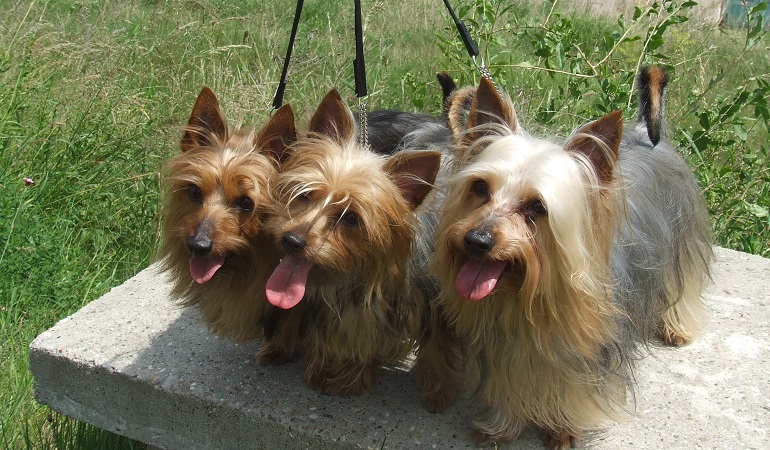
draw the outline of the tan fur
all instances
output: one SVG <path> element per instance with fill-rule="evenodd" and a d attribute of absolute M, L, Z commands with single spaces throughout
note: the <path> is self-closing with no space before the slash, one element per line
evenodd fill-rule
<path fill-rule="evenodd" d="M 276 175 L 276 153 L 294 138 L 293 113 L 288 105 L 278 112 L 261 131 L 255 132 L 247 128 L 228 130 L 214 93 L 204 87 L 199 97 L 181 141 L 182 152 L 170 160 L 166 166 L 163 241 L 159 255 L 163 269 L 168 272 L 173 285 L 172 294 L 181 304 L 198 307 L 212 333 L 238 341 L 249 341 L 262 335 L 262 323 L 267 305 L 264 293 L 265 281 L 277 260 L 271 241 L 262 231 L 266 205 L 271 204 L 270 183 Z M 213 246 L 210 254 L 226 256 L 225 262 L 210 281 L 199 285 L 191 279 L 189 263 L 191 254 L 185 241 L 202 227 L 207 227 Z M 253 202 L 253 210 L 244 210 L 237 206 L 245 196 Z M 197 201 L 190 196 L 190 187 L 194 185 L 200 190 L 201 198 Z"/>
<path fill-rule="evenodd" d="M 469 113 L 476 91 L 476 87 L 464 87 L 454 91 L 445 101 L 444 106 L 444 113 L 448 123 L 450 130 L 454 134 L 459 135 L 465 131 Z"/>
<path fill-rule="evenodd" d="M 433 317 L 429 317 L 423 322 L 422 329 L 423 334 L 419 342 L 415 363 L 415 369 L 420 389 L 422 405 L 430 412 L 443 412 L 455 402 L 461 391 L 463 384 L 462 368 L 464 362 L 460 345 L 452 332 L 448 329 L 445 319 L 436 309 L 436 301 L 428 300 L 431 304 L 429 314 Z"/>
<path fill-rule="evenodd" d="M 637 89 L 639 96 L 639 121 L 645 125 L 647 134 L 654 148 L 661 140 L 664 126 L 663 122 L 664 112 L 664 103 L 663 99 L 665 89 L 668 83 L 668 76 L 664 68 L 660 66 L 648 66 L 641 67 L 636 77 Z"/>
<path fill-rule="evenodd" d="M 679 347 L 691 343 L 700 333 L 705 325 L 708 316 L 708 312 L 702 298 L 705 287 L 709 279 L 704 275 L 702 267 L 695 264 L 688 264 L 682 278 L 688 281 L 681 290 L 681 297 L 677 298 L 671 291 L 667 297 L 678 299 L 666 311 L 662 318 L 661 328 L 659 332 L 661 338 L 666 344 Z M 672 287 L 678 284 L 675 274 L 668 272 L 666 285 Z"/>
<path fill-rule="evenodd" d="M 648 67 L 646 72 L 648 79 L 650 109 L 649 116 L 652 122 L 649 126 L 651 128 L 658 129 L 662 126 L 659 122 L 661 115 L 663 94 L 663 90 L 667 81 L 667 76 L 661 67 L 655 66 Z"/>
<path fill-rule="evenodd" d="M 615 317 L 619 313 L 612 302 L 609 251 L 617 220 L 612 167 L 617 156 L 622 126 L 619 114 L 612 114 L 577 131 L 565 145 L 565 150 L 554 151 L 555 144 L 517 135 L 518 122 L 509 99 L 499 95 L 491 84 L 483 80 L 473 104 L 486 110 L 470 112 L 469 129 L 458 139 L 457 172 L 449 181 L 450 189 L 437 236 L 436 251 L 430 267 L 443 286 L 439 301 L 465 349 L 469 384 L 487 410 L 476 419 L 476 442 L 481 445 L 501 444 L 515 439 L 528 424 L 544 429 L 544 440 L 555 449 L 570 444 L 586 430 L 595 428 L 621 416 L 627 381 L 599 368 L 606 364 L 602 348 L 611 343 L 617 332 Z M 459 270 L 468 260 L 464 249 L 464 236 L 473 229 L 484 229 L 496 242 L 486 259 L 509 262 L 493 292 L 478 302 L 463 299 L 453 287 Z M 473 191 L 477 180 L 483 180 L 490 193 L 488 197 Z M 530 159 L 551 172 L 527 172 Z M 547 215 L 539 215 L 533 201 L 547 206 Z M 550 176 L 560 180 L 560 190 L 552 192 Z M 508 149 L 520 149 L 509 164 Z M 597 140 L 596 135 L 608 135 L 608 141 Z"/>
<path fill-rule="evenodd" d="M 562 145 L 521 132 L 511 100 L 484 79 L 476 91 L 463 129 L 455 130 L 455 160 L 436 237 L 436 250 L 429 268 L 442 285 L 438 301 L 452 330 L 463 346 L 469 385 L 483 409 L 474 422 L 476 444 L 487 446 L 511 442 L 530 424 L 540 428 L 542 441 L 549 449 L 570 449 L 587 430 L 598 429 L 626 415 L 626 392 L 633 387 L 634 362 L 657 334 L 671 346 L 688 343 L 701 327 L 705 309 L 701 296 L 712 256 L 708 217 L 696 181 L 674 147 L 659 141 L 662 94 L 667 79 L 659 67 L 640 72 L 640 117 L 637 126 L 625 132 L 619 110 L 577 129 Z"/>
<path fill-rule="evenodd" d="M 279 247 L 286 232 L 300 236 L 306 243 L 300 257 L 314 264 L 308 276 L 305 297 L 300 304 L 287 311 L 284 327 L 301 327 L 304 334 L 301 346 L 307 357 L 305 379 L 310 387 L 335 395 L 360 395 L 371 391 L 378 381 L 378 366 L 399 364 L 414 348 L 420 329 L 423 305 L 419 295 L 409 289 L 409 257 L 412 252 L 416 222 L 413 210 L 419 206 L 435 178 L 439 163 L 438 152 L 399 153 L 388 160 L 355 143 L 352 116 L 334 90 L 322 102 L 311 121 L 310 134 L 293 147 L 275 186 L 274 217 L 268 220 L 266 229 Z M 276 349 L 293 352 L 292 344 L 279 336 L 268 341 L 265 353 L 273 357 Z M 352 213 L 359 219 L 357 224 L 344 223 L 345 216 Z M 424 173 L 414 173 L 415 167 L 426 167 Z"/>

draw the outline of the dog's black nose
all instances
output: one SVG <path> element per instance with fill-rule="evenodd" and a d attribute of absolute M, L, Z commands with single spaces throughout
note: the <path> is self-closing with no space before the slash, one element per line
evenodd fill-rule
<path fill-rule="evenodd" d="M 187 238 L 186 243 L 189 250 L 193 255 L 201 256 L 206 255 L 210 253 L 213 247 L 213 241 L 205 234 L 199 232 L 194 235 Z"/>
<path fill-rule="evenodd" d="M 479 257 L 484 255 L 490 251 L 494 247 L 496 243 L 491 234 L 488 230 L 473 229 L 466 233 L 464 237 L 464 245 L 466 250 L 470 255 Z"/>
<path fill-rule="evenodd" d="M 293 232 L 286 232 L 282 237 L 282 244 L 284 249 L 289 253 L 297 253 L 302 251 L 306 247 L 307 243 L 305 239 L 301 236 Z"/>

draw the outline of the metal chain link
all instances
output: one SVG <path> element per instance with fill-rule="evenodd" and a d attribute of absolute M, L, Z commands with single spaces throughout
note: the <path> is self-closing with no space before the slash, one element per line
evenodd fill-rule
<path fill-rule="evenodd" d="M 476 57 L 472 57 L 473 61 L 482 77 L 488 79 L 499 93 L 500 91 L 493 79 L 491 73 L 485 63 L 484 58 L 478 58 L 481 60 L 481 64 L 479 64 Z"/>
<path fill-rule="evenodd" d="M 363 146 L 368 146 L 368 122 L 367 115 L 368 97 L 363 98 L 359 98 L 359 143 Z"/>

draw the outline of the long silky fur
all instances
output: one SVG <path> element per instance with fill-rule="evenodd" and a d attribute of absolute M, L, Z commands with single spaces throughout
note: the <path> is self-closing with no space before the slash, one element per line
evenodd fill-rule
<path fill-rule="evenodd" d="M 555 165 L 567 171 L 536 182 L 553 227 L 540 227 L 532 234 L 523 218 L 511 225 L 510 233 L 528 238 L 507 249 L 507 256 L 526 265 L 519 293 L 500 291 L 478 302 L 471 302 L 459 297 L 454 290 L 454 279 L 465 259 L 459 258 L 454 243 L 458 240 L 453 223 L 461 226 L 467 200 L 464 193 L 469 187 L 465 181 L 499 173 L 499 164 L 486 166 L 484 156 L 509 143 L 504 136 L 488 136 L 489 143 L 477 161 L 456 174 L 451 180 L 444 220 L 440 225 L 433 267 L 444 287 L 440 298 L 450 323 L 467 351 L 469 383 L 483 404 L 495 406 L 477 424 L 484 432 L 501 440 L 513 439 L 526 423 L 553 430 L 565 429 L 575 433 L 619 415 L 616 405 L 622 403 L 628 375 L 613 341 L 618 329 L 614 319 L 619 313 L 611 300 L 607 242 L 612 239 L 614 216 L 596 217 L 592 211 L 611 210 L 612 196 L 598 194 L 603 190 L 589 166 L 581 161 L 554 161 Z M 545 190 L 558 179 L 563 180 L 557 189 Z M 532 153 L 531 159 L 549 157 L 542 153 Z M 594 228 L 593 223 L 604 221 L 604 229 Z"/>
<path fill-rule="evenodd" d="M 390 155 L 404 149 L 405 137 L 411 133 L 422 133 L 428 126 L 433 125 L 443 128 L 441 120 L 428 114 L 420 113 L 415 113 L 390 109 L 380 109 L 367 112 L 368 124 L 368 140 L 371 150 L 379 154 Z"/>
<path fill-rule="evenodd" d="M 286 146 L 296 140 L 293 111 L 289 105 L 284 105 L 257 131 L 243 127 L 229 128 L 215 94 L 205 86 L 198 96 L 180 143 L 181 153 L 170 159 L 165 168 L 165 201 L 163 207 L 163 244 L 159 253 L 160 267 L 168 273 L 172 286 L 172 296 L 182 304 L 198 308 L 210 330 L 215 334 L 238 341 L 248 341 L 262 336 L 265 314 L 271 307 L 266 300 L 264 284 L 272 269 L 278 260 L 269 238 L 262 230 L 268 207 L 272 204 L 271 185 Z M 224 258 L 224 263 L 207 282 L 198 285 L 191 277 L 191 251 L 187 239 L 201 236 L 212 241 L 209 254 Z"/>
<path fill-rule="evenodd" d="M 430 121 L 424 123 L 403 137 L 400 149 L 436 151 L 442 153 L 441 165 L 432 190 L 416 213 L 418 224 L 415 235 L 414 251 L 410 263 L 409 283 L 413 291 L 413 296 L 421 302 L 422 315 L 415 361 L 415 370 L 417 374 L 422 403 L 426 409 L 432 412 L 441 412 L 453 404 L 461 392 L 463 383 L 462 374 L 463 359 L 461 346 L 450 329 L 441 305 L 436 300 L 440 291 L 438 280 L 429 274 L 428 265 L 435 250 L 434 240 L 439 218 L 438 213 L 442 208 L 446 200 L 446 184 L 453 162 L 452 137 L 450 130 L 444 125 Z"/>
<path fill-rule="evenodd" d="M 267 222 L 267 228 L 278 245 L 284 233 L 294 227 L 308 230 L 306 236 L 313 254 L 308 256 L 323 269 L 323 279 L 314 279 L 314 267 L 309 277 L 305 297 L 300 304 L 287 311 L 282 327 L 300 327 L 302 339 L 296 342 L 307 357 L 305 377 L 310 386 L 336 395 L 356 395 L 371 391 L 378 381 L 378 366 L 400 366 L 415 346 L 419 333 L 424 304 L 409 282 L 409 262 L 418 225 L 414 212 L 383 168 L 387 158 L 359 145 L 351 135 L 343 143 L 314 132 L 294 145 L 275 186 L 276 198 L 275 217 Z M 359 214 L 364 230 L 350 229 L 341 224 L 329 227 L 328 219 L 347 208 Z M 293 205 L 299 195 L 313 191 L 312 211 L 297 210 Z M 279 337 L 268 342 L 268 347 L 285 349 L 292 347 Z"/>
<path fill-rule="evenodd" d="M 465 350 L 469 385 L 484 408 L 474 423 L 479 444 L 503 443 L 515 439 L 528 424 L 546 430 L 548 444 L 561 449 L 585 432 L 599 428 L 626 415 L 628 393 L 633 393 L 634 361 L 660 336 L 666 343 L 680 345 L 693 339 L 702 325 L 705 309 L 701 295 L 709 274 L 712 252 L 709 220 L 700 191 L 690 170 L 669 143 L 653 144 L 648 136 L 648 124 L 661 125 L 641 113 L 639 123 L 625 129 L 611 174 L 595 170 L 594 156 L 564 150 L 552 141 L 531 138 L 519 128 L 509 97 L 502 95 L 503 108 L 508 110 L 508 123 L 482 124 L 455 135 L 457 157 L 436 239 L 436 251 L 430 266 L 442 286 L 438 300 Z M 497 231 L 493 258 L 513 261 L 493 292 L 475 303 L 464 299 L 455 291 L 455 279 L 466 258 L 462 249 L 462 235 L 483 220 Z M 539 197 L 548 214 L 528 222 L 515 203 L 484 216 L 468 191 L 476 179 L 487 179 L 492 189 L 505 190 L 499 196 Z M 578 132 L 569 138 L 566 147 L 592 137 Z M 662 94 L 662 89 L 645 91 Z"/>
<path fill-rule="evenodd" d="M 625 132 L 618 166 L 625 203 L 625 219 L 612 252 L 611 261 L 615 283 L 615 297 L 623 309 L 632 317 L 641 317 L 634 330 L 647 342 L 658 336 L 668 344 L 681 345 L 690 342 L 700 333 L 708 316 L 701 294 L 710 279 L 710 264 L 713 258 L 711 226 L 700 189 L 689 168 L 674 148 L 667 142 L 661 141 L 653 147 L 645 127 L 640 120 L 636 127 Z"/>
<path fill-rule="evenodd" d="M 276 172 L 274 161 L 255 147 L 255 132 L 249 129 L 239 129 L 228 133 L 224 140 L 212 135 L 208 137 L 211 146 L 193 148 L 172 158 L 166 168 L 166 199 L 162 210 L 164 215 L 163 244 L 159 253 L 161 268 L 169 274 L 172 285 L 172 297 L 182 304 L 198 308 L 212 333 L 238 341 L 249 341 L 262 335 L 261 326 L 267 304 L 264 293 L 264 284 L 278 256 L 271 252 L 272 243 L 261 231 L 265 205 L 270 204 L 270 181 Z M 184 241 L 202 220 L 209 220 L 213 227 L 214 251 L 228 255 L 225 264 L 209 282 L 202 284 L 194 283 L 189 272 L 190 253 Z M 228 203 L 219 201 L 223 190 L 228 193 L 248 194 L 254 200 L 255 208 L 248 217 L 237 217 Z M 190 202 L 187 191 L 189 184 L 195 184 L 208 193 L 204 208 L 199 208 Z M 197 133 L 206 133 L 200 130 L 191 130 Z"/>

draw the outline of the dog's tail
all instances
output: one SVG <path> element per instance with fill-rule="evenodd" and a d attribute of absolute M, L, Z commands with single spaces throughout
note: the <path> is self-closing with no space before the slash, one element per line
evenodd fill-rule
<path fill-rule="evenodd" d="M 441 72 L 436 75 L 442 90 L 442 113 L 446 124 L 451 126 L 451 121 L 450 116 L 452 108 L 452 99 L 453 95 L 457 89 L 457 85 L 453 78 L 446 72 Z"/>
<path fill-rule="evenodd" d="M 452 93 L 457 89 L 457 85 L 451 76 L 446 72 L 442 72 L 437 74 L 437 78 L 442 88 L 442 100 L 445 105 L 449 99 Z"/>
<path fill-rule="evenodd" d="M 639 121 L 646 125 L 648 135 L 653 145 L 657 145 L 661 138 L 663 124 L 664 104 L 663 98 L 665 89 L 668 82 L 668 76 L 664 68 L 657 66 L 649 66 L 641 68 L 637 77 L 637 86 L 640 106 L 639 113 Z"/>

